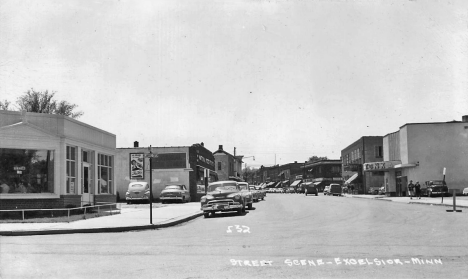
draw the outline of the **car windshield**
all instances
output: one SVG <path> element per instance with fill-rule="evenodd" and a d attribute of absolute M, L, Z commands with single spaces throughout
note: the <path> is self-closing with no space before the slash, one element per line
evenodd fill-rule
<path fill-rule="evenodd" d="M 224 183 L 220 183 L 212 184 L 208 186 L 208 191 L 212 191 L 229 190 L 237 190 L 237 186 L 236 182 L 228 182 Z"/>
<path fill-rule="evenodd" d="M 248 190 L 247 186 L 243 185 L 239 185 L 239 188 L 242 190 Z"/>
<path fill-rule="evenodd" d="M 182 190 L 182 186 L 178 185 L 169 185 L 171 186 L 167 186 L 166 185 L 165 190 Z"/>

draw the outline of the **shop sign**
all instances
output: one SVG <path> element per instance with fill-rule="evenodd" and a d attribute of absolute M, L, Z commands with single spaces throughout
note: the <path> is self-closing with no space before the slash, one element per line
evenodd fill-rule
<path fill-rule="evenodd" d="M 378 162 L 364 163 L 363 166 L 363 170 L 366 171 L 381 171 L 389 169 L 393 169 L 396 163 L 392 161 L 384 161 L 382 162 Z"/>
<path fill-rule="evenodd" d="M 210 166 L 214 167 L 215 164 L 214 161 L 211 160 L 199 154 L 197 154 L 197 159 L 198 163 L 202 162 Z"/>
<path fill-rule="evenodd" d="M 25 166 L 14 166 L 14 170 L 19 171 L 24 171 L 26 169 Z"/>

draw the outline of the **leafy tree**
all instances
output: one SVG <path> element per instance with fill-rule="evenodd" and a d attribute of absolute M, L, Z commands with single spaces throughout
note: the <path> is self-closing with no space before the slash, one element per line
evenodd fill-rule
<path fill-rule="evenodd" d="M 0 101 L 0 110 L 8 110 L 9 108 L 10 102 L 8 100 L 4 100 L 4 102 Z"/>
<path fill-rule="evenodd" d="M 320 157 L 313 155 L 315 156 L 309 157 L 309 162 L 314 162 L 323 160 L 327 160 L 328 159 L 325 155 L 325 157 Z"/>
<path fill-rule="evenodd" d="M 66 101 L 60 101 L 52 100 L 56 92 L 49 93 L 47 90 L 45 92 L 35 91 L 31 89 L 17 99 L 17 104 L 20 110 L 24 110 L 28 112 L 44 113 L 53 114 L 58 114 L 68 116 L 72 118 L 77 118 L 83 115 L 82 111 L 75 112 L 73 111 L 77 108 L 77 104 L 72 104 Z"/>

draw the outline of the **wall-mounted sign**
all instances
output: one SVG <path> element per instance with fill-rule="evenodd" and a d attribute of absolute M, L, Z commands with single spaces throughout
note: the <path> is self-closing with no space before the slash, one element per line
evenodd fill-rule
<path fill-rule="evenodd" d="M 151 158 L 152 162 L 152 168 L 155 169 L 165 169 L 186 168 L 187 166 L 186 153 L 159 153 L 157 158 Z"/>
<path fill-rule="evenodd" d="M 399 162 L 393 161 L 384 161 L 382 162 L 378 162 L 364 163 L 363 166 L 363 171 L 382 171 L 390 169 L 394 169 L 395 164 L 399 164 Z"/>
<path fill-rule="evenodd" d="M 14 166 L 14 170 L 19 171 L 24 171 L 26 169 L 25 166 Z"/>
<path fill-rule="evenodd" d="M 130 167 L 130 179 L 144 179 L 144 153 L 130 153 L 130 163 L 129 161 Z"/>

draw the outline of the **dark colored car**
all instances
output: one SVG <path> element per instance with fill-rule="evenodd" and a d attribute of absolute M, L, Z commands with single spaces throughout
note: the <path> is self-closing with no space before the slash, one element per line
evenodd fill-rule
<path fill-rule="evenodd" d="M 314 183 L 310 182 L 305 182 L 307 183 L 302 183 L 302 186 L 304 189 L 305 196 L 309 195 L 307 194 L 312 194 L 316 196 L 318 196 L 318 190 L 315 185 Z"/>
<path fill-rule="evenodd" d="M 331 195 L 336 196 L 334 195 L 341 196 L 342 194 L 342 186 L 339 184 L 330 184 L 329 192 L 328 195 Z"/>
<path fill-rule="evenodd" d="M 429 197 L 437 195 L 442 196 L 448 196 L 449 194 L 448 187 L 445 181 L 441 180 L 435 180 L 431 181 L 426 181 L 425 184 L 427 188 L 426 189 L 421 191 L 421 193 L 425 194 Z"/>
<path fill-rule="evenodd" d="M 204 213 L 205 218 L 209 217 L 210 214 L 214 215 L 216 212 L 237 211 L 239 215 L 245 211 L 246 203 L 245 198 L 242 194 L 239 186 L 236 181 L 217 181 L 219 182 L 214 182 L 208 185 L 207 195 L 201 197 L 201 209 Z"/>

